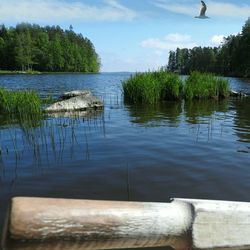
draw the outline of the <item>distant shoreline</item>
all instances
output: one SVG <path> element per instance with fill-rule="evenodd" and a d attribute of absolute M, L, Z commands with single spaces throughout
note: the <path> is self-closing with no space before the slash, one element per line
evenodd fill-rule
<path fill-rule="evenodd" d="M 16 71 L 0 70 L 0 75 L 34 75 L 51 74 L 98 74 L 101 72 L 47 72 L 31 71 Z"/>
<path fill-rule="evenodd" d="M 0 76 L 3 75 L 38 75 L 55 74 L 59 74 L 57 75 L 63 74 L 67 75 L 68 74 L 80 75 L 97 74 L 107 74 L 120 73 L 135 74 L 136 72 L 123 71 L 107 72 L 103 71 L 97 72 L 51 72 L 53 71 L 49 72 L 29 71 L 21 71 L 15 70 L 17 71 L 0 70 Z M 245 79 L 249 79 L 249 77 L 243 77 L 231 75 L 225 75 L 221 77 L 231 77 Z M 177 74 L 180 75 L 182 74 Z M 146 70 L 145 72 L 147 72 Z M 220 76 L 219 74 L 218 76 Z"/>

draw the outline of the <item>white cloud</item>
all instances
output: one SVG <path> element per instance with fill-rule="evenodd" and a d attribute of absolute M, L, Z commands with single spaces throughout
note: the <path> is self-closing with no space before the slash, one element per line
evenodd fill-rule
<path fill-rule="evenodd" d="M 211 15 L 220 16 L 239 17 L 246 18 L 249 16 L 250 10 L 250 5 L 238 5 L 229 3 L 215 2 L 211 2 L 210 11 Z"/>
<path fill-rule="evenodd" d="M 197 9 L 198 11 L 199 6 L 197 5 L 193 6 L 181 4 L 175 3 L 168 1 L 159 0 L 154 3 L 156 6 L 168 11 L 180 14 L 190 15 L 193 16 L 197 11 L 194 10 Z"/>
<path fill-rule="evenodd" d="M 134 72 L 152 70 L 156 70 L 163 66 L 167 64 L 168 52 L 164 51 L 159 51 L 160 53 L 156 55 L 154 52 L 149 52 L 143 53 L 143 55 L 124 56 L 124 57 L 117 53 L 113 52 L 102 52 L 100 53 L 102 60 L 103 67 L 102 68 L 102 72 L 118 72 L 127 71 Z"/>
<path fill-rule="evenodd" d="M 168 34 L 165 38 L 161 39 L 157 38 L 150 38 L 145 40 L 141 42 L 141 46 L 145 48 L 149 48 L 159 50 L 174 50 L 177 48 L 192 48 L 198 45 L 196 43 L 192 41 L 191 36 L 187 35 L 177 34 L 179 33 L 174 33 L 172 34 Z"/>
<path fill-rule="evenodd" d="M 250 10 L 250 5 L 244 4 L 235 4 L 222 2 L 208 1 L 206 2 L 207 6 L 207 12 L 206 14 L 211 17 L 215 16 L 234 17 L 240 17 L 245 19 L 249 16 Z M 175 3 L 172 2 L 174 1 L 166 0 L 157 0 L 154 4 L 158 7 L 159 7 L 168 11 L 180 14 L 183 14 L 191 16 L 196 16 L 198 15 L 200 11 L 201 5 L 197 4 L 191 4 L 187 2 Z"/>
<path fill-rule="evenodd" d="M 221 45 L 221 44 L 224 40 L 225 36 L 223 35 L 215 35 L 210 39 L 210 43 L 211 41 L 212 45 L 217 46 Z"/>
<path fill-rule="evenodd" d="M 170 33 L 172 34 L 168 34 L 165 38 L 167 40 L 171 42 L 181 43 L 184 42 L 190 42 L 191 40 L 191 36 L 187 35 L 184 35 L 176 33 Z"/>
<path fill-rule="evenodd" d="M 136 12 L 119 3 L 118 0 L 105 0 L 102 5 L 97 6 L 93 5 L 87 5 L 87 4 L 75 1 L 67 2 L 63 0 L 36 0 L 32 1 L 26 0 L 2 0 L 0 3 L 0 16 L 2 22 L 9 22 L 7 21 L 16 22 L 54 22 L 52 23 L 63 21 L 130 21 L 137 17 L 137 13 Z"/>

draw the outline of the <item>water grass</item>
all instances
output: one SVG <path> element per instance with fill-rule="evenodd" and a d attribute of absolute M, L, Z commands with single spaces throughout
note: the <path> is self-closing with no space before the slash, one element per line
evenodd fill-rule
<path fill-rule="evenodd" d="M 158 102 L 162 100 L 169 100 L 178 99 L 181 97 L 183 85 L 182 82 L 178 76 L 172 73 L 168 73 L 164 71 L 155 71 L 152 72 L 137 73 L 125 81 L 123 81 L 123 86 L 124 96 L 125 100 L 134 103 L 144 103 L 153 104 Z"/>
<path fill-rule="evenodd" d="M 51 95 L 53 94 L 50 94 L 46 96 L 41 99 L 41 103 L 44 105 L 47 105 L 55 103 L 57 100 L 58 99 L 56 99 Z"/>
<path fill-rule="evenodd" d="M 35 91 L 31 90 L 23 90 L 13 91 L 7 90 L 3 88 L 0 88 L 0 113 L 5 114 L 11 114 L 18 115 L 22 117 L 26 116 L 30 114 L 40 114 L 42 113 L 41 106 L 41 100 L 37 93 Z"/>
<path fill-rule="evenodd" d="M 213 99 L 225 98 L 229 96 L 229 84 L 228 80 L 220 78 L 208 73 L 205 73 L 193 72 L 187 79 L 185 83 L 185 98 L 189 100 L 194 99 L 208 99 L 215 98 Z"/>
<path fill-rule="evenodd" d="M 172 100 L 177 100 L 183 98 L 190 100 L 193 99 L 208 99 L 215 98 L 213 99 L 225 98 L 229 96 L 229 84 L 228 80 L 218 77 L 208 73 L 204 73 L 194 72 L 188 77 L 186 81 L 182 81 L 178 75 L 171 73 L 163 71 L 155 71 L 153 72 L 137 73 L 133 75 L 127 80 L 123 82 L 124 100 L 136 104 L 153 104 L 157 103 L 161 101 Z"/>

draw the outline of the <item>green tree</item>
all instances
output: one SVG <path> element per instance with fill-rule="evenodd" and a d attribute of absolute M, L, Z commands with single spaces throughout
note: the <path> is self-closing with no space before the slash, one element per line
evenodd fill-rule
<path fill-rule="evenodd" d="M 15 55 L 16 53 L 15 59 L 18 69 L 25 70 L 32 70 L 33 64 L 34 64 L 33 57 L 33 47 L 31 37 L 29 31 L 25 31 L 27 32 L 23 32 L 16 35 L 15 48 Z"/>
<path fill-rule="evenodd" d="M 246 77 L 250 77 L 250 17 L 246 22 L 242 29 L 241 33 L 237 35 L 232 35 L 225 38 L 223 43 L 221 46 L 212 48 L 213 47 L 195 47 L 189 50 L 187 49 L 181 49 L 177 48 L 176 51 L 171 51 L 169 55 L 168 70 L 173 71 L 177 71 L 183 74 L 188 74 L 193 71 L 212 72 L 218 74 L 233 76 Z"/>
<path fill-rule="evenodd" d="M 98 72 L 100 69 L 100 59 L 91 41 L 80 34 L 76 34 L 73 30 L 72 24 L 69 28 L 69 30 L 63 30 L 58 26 L 51 26 L 41 27 L 35 24 L 22 23 L 13 28 L 7 28 L 3 25 L 0 25 L 0 69 L 13 70 L 21 69 L 22 70 L 28 70 L 32 69 L 42 71 L 60 71 L 83 72 Z"/>
<path fill-rule="evenodd" d="M 169 54 L 168 66 L 167 69 L 172 72 L 174 72 L 176 69 L 176 55 L 174 54 L 177 54 L 173 51 L 170 51 Z"/>

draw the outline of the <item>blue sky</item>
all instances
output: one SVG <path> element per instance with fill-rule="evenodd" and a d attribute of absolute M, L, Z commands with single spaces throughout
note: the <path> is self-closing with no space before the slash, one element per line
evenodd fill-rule
<path fill-rule="evenodd" d="M 156 69 L 166 64 L 168 59 L 168 54 L 171 49 L 186 47 L 191 48 L 195 46 L 216 46 L 220 44 L 224 36 L 240 32 L 242 27 L 250 14 L 250 0 L 209 0 L 205 1 L 207 5 L 207 15 L 212 18 L 203 20 L 193 18 L 199 14 L 201 5 L 199 0 L 177 0 L 173 1 L 167 0 L 70 0 L 1 0 L 0 5 L 0 22 L 13 27 L 16 23 L 25 22 L 36 23 L 42 25 L 59 25 L 63 28 L 67 28 L 72 24 L 75 32 L 81 33 L 92 41 L 102 61 L 102 71 L 106 72 L 125 71 L 144 71 L 150 69 Z"/>

